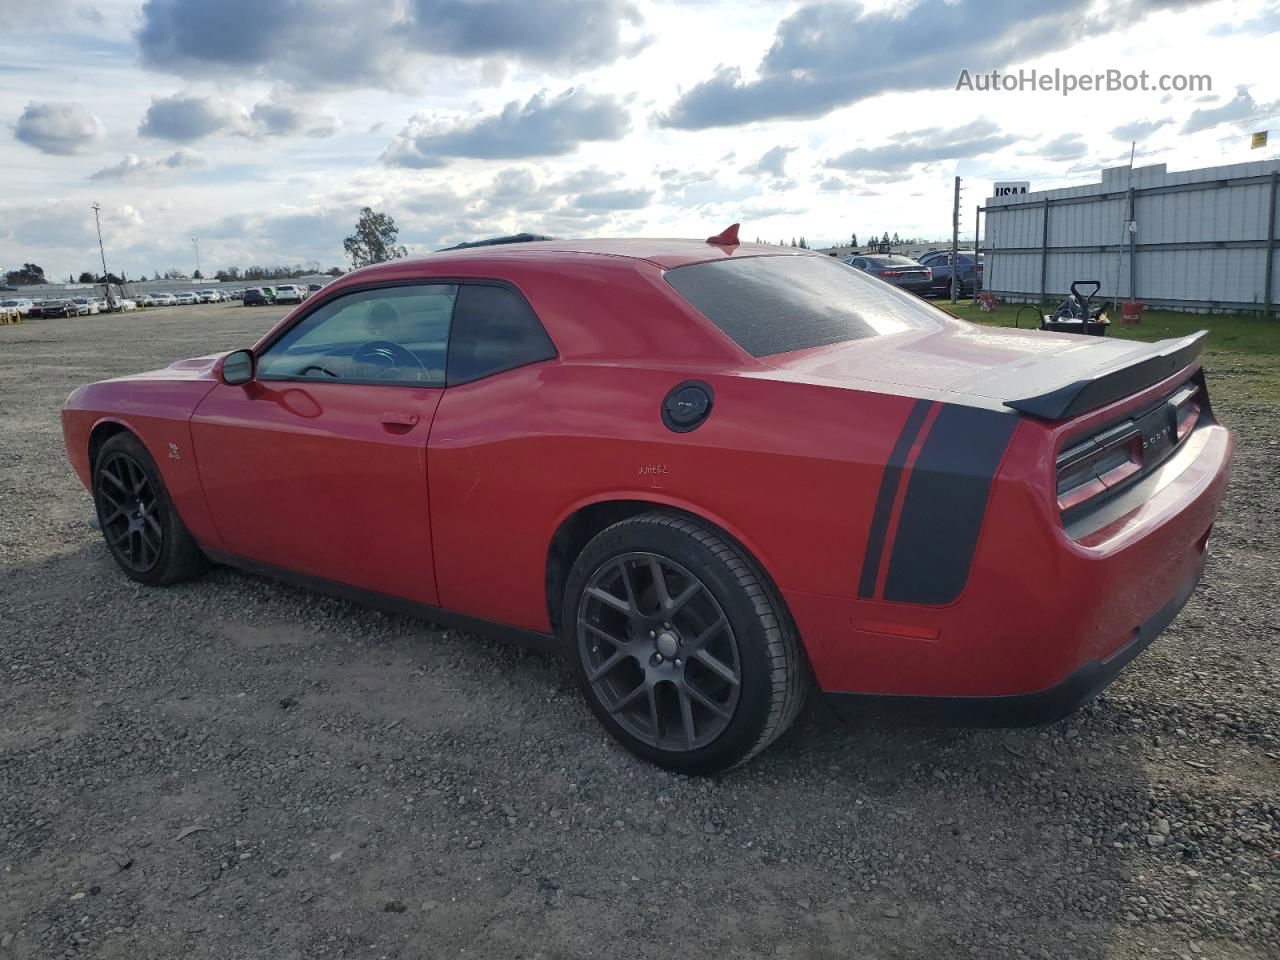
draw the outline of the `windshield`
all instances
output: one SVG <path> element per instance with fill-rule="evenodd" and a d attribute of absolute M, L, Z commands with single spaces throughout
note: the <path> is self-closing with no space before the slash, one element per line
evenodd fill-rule
<path fill-rule="evenodd" d="M 759 357 L 916 329 L 937 329 L 944 324 L 936 310 L 913 296 L 827 256 L 749 256 L 668 269 L 666 279 L 676 291 L 752 356 Z"/>

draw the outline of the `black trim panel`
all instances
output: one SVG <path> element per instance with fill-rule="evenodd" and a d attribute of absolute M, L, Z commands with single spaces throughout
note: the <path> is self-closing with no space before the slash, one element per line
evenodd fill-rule
<path fill-rule="evenodd" d="M 884 544 L 892 511 L 906 458 L 915 441 L 932 402 L 927 400 L 917 400 L 910 410 L 885 466 L 875 504 L 859 584 L 859 598 L 873 598 L 879 572 Z"/>
<path fill-rule="evenodd" d="M 944 405 L 938 414 L 912 468 L 891 554 L 884 592 L 885 601 L 938 605 L 954 602 L 966 584 L 996 470 L 1019 421 L 1016 415 L 1002 414 L 960 405 Z"/>
<path fill-rule="evenodd" d="M 1006 405 L 1020 412 L 1051 420 L 1065 419 L 1106 405 L 1139 392 L 1170 376 L 1194 362 L 1203 352 L 1208 331 L 1201 331 L 1182 339 L 1152 343 L 1134 359 L 1116 369 L 1087 376 L 1039 394 L 1005 400 Z M 1075 357 L 1069 354 L 1057 360 L 1057 366 L 1046 366 L 1046 373 L 1069 369 L 1071 362 L 1088 362 L 1087 351 Z"/>
<path fill-rule="evenodd" d="M 212 562 L 281 581 L 309 590 L 395 614 L 409 617 L 527 647 L 549 654 L 562 655 L 562 645 L 554 636 L 516 626 L 498 623 L 346 584 L 321 578 L 202 547 L 203 551 Z"/>
<path fill-rule="evenodd" d="M 987 697 L 928 697 L 830 692 L 824 696 L 839 714 L 853 718 L 891 718 L 911 723 L 983 727 L 1022 727 L 1052 723 L 1072 713 L 1099 693 L 1114 680 L 1123 668 L 1141 654 L 1172 622 L 1190 598 L 1204 571 L 1205 557 L 1203 553 L 1192 573 L 1180 586 L 1174 596 L 1149 619 L 1137 627 L 1128 643 L 1105 660 L 1094 659 L 1085 663 L 1058 684 L 1033 693 Z"/>

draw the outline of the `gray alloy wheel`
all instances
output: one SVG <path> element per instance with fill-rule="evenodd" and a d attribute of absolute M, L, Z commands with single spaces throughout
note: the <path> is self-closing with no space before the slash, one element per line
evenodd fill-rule
<path fill-rule="evenodd" d="M 609 559 L 593 573 L 581 598 L 577 617 L 578 651 L 590 685 L 604 707 L 628 733 L 645 744 L 662 750 L 691 751 L 710 744 L 726 729 L 735 714 L 741 690 L 741 664 L 736 636 L 718 602 L 701 579 L 677 562 L 652 552 L 636 552 Z"/>

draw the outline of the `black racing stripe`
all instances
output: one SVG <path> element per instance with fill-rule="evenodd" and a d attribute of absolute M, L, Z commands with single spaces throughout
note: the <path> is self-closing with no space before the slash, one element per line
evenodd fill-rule
<path fill-rule="evenodd" d="M 917 400 L 910 411 L 903 428 L 891 452 L 883 473 L 872 517 L 859 584 L 859 597 L 870 598 L 874 595 L 885 539 L 905 460 L 915 441 L 931 404 L 929 400 Z"/>
<path fill-rule="evenodd" d="M 951 603 L 965 587 L 982 524 L 994 475 L 1019 417 L 966 406 L 944 405 L 938 414 L 914 464 L 907 488 L 886 576 L 884 600 L 933 605 Z"/>

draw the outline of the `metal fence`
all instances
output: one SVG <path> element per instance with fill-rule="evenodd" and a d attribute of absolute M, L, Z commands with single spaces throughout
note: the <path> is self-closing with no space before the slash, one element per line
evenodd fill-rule
<path fill-rule="evenodd" d="M 985 289 L 1009 300 L 1044 301 L 1066 297 L 1074 280 L 1100 280 L 1102 298 L 1141 301 L 1151 306 L 1202 311 L 1258 311 L 1272 316 L 1280 299 L 1280 242 L 1277 238 L 1277 217 L 1280 212 L 1280 159 L 1169 173 L 1163 164 L 1132 169 L 1125 167 L 1103 170 L 1101 183 L 990 199 L 977 212 L 986 217 L 982 243 Z"/>

